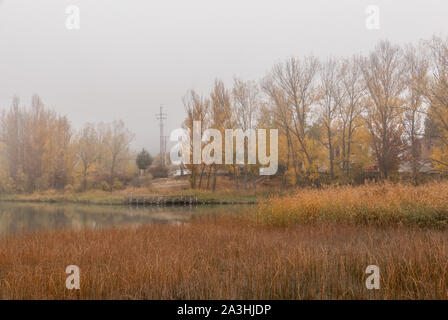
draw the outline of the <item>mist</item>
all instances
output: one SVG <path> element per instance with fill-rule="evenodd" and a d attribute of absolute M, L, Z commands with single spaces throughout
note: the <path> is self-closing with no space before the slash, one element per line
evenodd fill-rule
<path fill-rule="evenodd" d="M 29 105 L 33 94 L 39 94 L 45 105 L 68 117 L 74 127 L 78 128 L 86 122 L 109 122 L 120 118 L 136 134 L 133 149 L 147 148 L 153 155 L 159 150 L 159 129 L 155 115 L 163 103 L 167 117 L 165 135 L 180 126 L 185 116 L 182 97 L 190 88 L 207 95 L 215 78 L 221 79 L 229 86 L 234 75 L 247 80 L 257 80 L 263 77 L 275 63 L 289 56 L 302 56 L 311 52 L 319 57 L 345 56 L 369 50 L 382 38 L 401 44 L 430 38 L 435 34 L 446 35 L 448 31 L 446 19 L 448 3 L 442 0 L 420 1 L 363 1 L 357 0 L 300 2 L 287 0 L 273 1 L 264 0 L 226 1 L 204 0 L 182 1 L 150 1 L 96 0 L 60 1 L 2 0 L 0 4 L 0 109 L 9 108 L 14 95 L 20 96 L 22 105 Z M 80 29 L 70 31 L 66 26 L 67 14 L 66 9 L 71 4 L 80 9 Z M 367 5 L 377 5 L 380 11 L 380 28 L 366 29 Z"/>

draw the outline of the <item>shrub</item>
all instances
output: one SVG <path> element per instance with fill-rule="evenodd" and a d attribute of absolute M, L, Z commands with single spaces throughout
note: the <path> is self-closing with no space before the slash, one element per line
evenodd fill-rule
<path fill-rule="evenodd" d="M 115 179 L 113 183 L 113 186 L 112 186 L 114 190 L 118 190 L 123 189 L 123 185 L 124 186 L 122 182 L 120 180 L 116 179 Z"/>
<path fill-rule="evenodd" d="M 153 178 L 167 178 L 168 176 L 168 168 L 164 166 L 162 166 L 158 165 L 160 166 L 151 167 L 149 168 L 149 172 L 150 172 Z"/>
<path fill-rule="evenodd" d="M 64 192 L 71 193 L 75 190 L 74 189 L 73 185 L 69 184 L 67 184 L 64 188 Z"/>
<path fill-rule="evenodd" d="M 142 187 L 146 187 L 150 186 L 152 178 L 152 175 L 149 173 L 147 173 L 143 176 L 137 176 L 132 179 L 131 183 L 130 183 L 132 187 L 140 188 Z"/>
<path fill-rule="evenodd" d="M 101 190 L 106 191 L 110 191 L 110 189 L 111 189 L 109 184 L 105 181 L 102 181 L 100 184 L 100 186 Z"/>

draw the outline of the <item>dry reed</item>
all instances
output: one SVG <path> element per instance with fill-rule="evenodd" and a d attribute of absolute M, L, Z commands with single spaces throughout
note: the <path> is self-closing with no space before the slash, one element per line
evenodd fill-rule
<path fill-rule="evenodd" d="M 416 187 L 408 185 L 392 184 L 388 183 L 355 187 L 346 186 L 340 187 L 329 187 L 322 189 L 302 189 L 289 196 L 281 197 L 273 197 L 261 202 L 256 211 L 257 221 L 267 225 L 285 226 L 295 224 L 313 223 L 321 221 L 328 222 L 366 224 L 371 224 L 383 226 L 394 225 L 412 225 L 423 227 L 448 228 L 448 182 L 434 182 Z"/>
<path fill-rule="evenodd" d="M 229 218 L 215 220 L 197 221 L 180 226 L 152 225 L 114 229 L 47 232 L 2 238 L 0 242 L 0 298 L 7 299 L 372 299 L 448 299 L 448 234 L 442 231 L 407 227 L 396 228 L 322 223 L 305 226 L 301 225 L 284 228 L 277 228 L 256 226 Z M 81 272 L 81 289 L 71 291 L 65 288 L 65 267 L 72 264 L 79 265 Z M 365 286 L 365 268 L 372 264 L 379 266 L 381 273 L 381 290 L 367 290 Z"/>

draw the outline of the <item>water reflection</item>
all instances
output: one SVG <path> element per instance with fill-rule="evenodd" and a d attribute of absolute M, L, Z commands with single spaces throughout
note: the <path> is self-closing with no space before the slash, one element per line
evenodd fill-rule
<path fill-rule="evenodd" d="M 165 224 L 179 224 L 184 223 L 191 219 L 200 218 L 203 214 L 212 215 L 222 214 L 229 211 L 234 212 L 239 209 L 232 207 L 230 210 L 229 206 L 199 207 L 138 207 L 86 205 L 60 204 L 18 203 L 0 202 L 0 236 L 8 234 L 20 233 L 26 231 L 34 231 L 44 229 L 49 229 L 68 228 L 77 229 L 86 227 L 95 228 L 99 228 L 111 226 L 130 225 L 136 225 L 152 223 Z"/>

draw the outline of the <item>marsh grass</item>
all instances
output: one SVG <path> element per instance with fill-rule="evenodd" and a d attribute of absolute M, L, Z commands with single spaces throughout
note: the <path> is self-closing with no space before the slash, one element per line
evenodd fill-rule
<path fill-rule="evenodd" d="M 347 225 L 321 224 L 283 228 L 254 226 L 239 220 L 226 218 L 218 221 L 204 220 L 178 226 L 153 225 L 115 229 L 48 232 L 5 238 L 0 241 L 0 298 L 5 299 L 373 299 L 448 299 L 448 234 L 439 230 L 422 230 L 406 227 L 397 228 Z M 72 263 L 81 268 L 81 290 L 70 291 L 65 288 L 65 267 Z M 379 265 L 381 272 L 381 290 L 367 290 L 365 286 L 365 268 L 372 264 Z"/>
<path fill-rule="evenodd" d="M 266 225 L 283 226 L 321 222 L 351 223 L 368 225 L 372 224 L 381 226 L 396 225 L 413 225 L 421 227 L 432 227 L 444 229 L 448 227 L 448 182 L 432 182 L 418 187 L 407 185 L 385 183 L 380 185 L 365 185 L 357 187 L 346 186 L 340 187 L 329 187 L 321 189 L 302 189 L 290 195 L 282 197 L 272 197 L 263 201 L 259 205 L 255 215 L 258 222 Z"/>
<path fill-rule="evenodd" d="M 391 185 L 330 188 L 322 190 L 303 190 L 283 198 L 270 198 L 257 207 L 248 207 L 245 215 L 210 215 L 177 225 L 147 225 L 136 227 L 50 231 L 3 237 L 0 241 L 0 298 L 7 299 L 448 299 L 448 234 L 445 229 L 446 224 L 448 183 L 435 183 L 417 187 Z M 81 268 L 81 289 L 72 291 L 65 288 L 65 268 L 73 263 Z M 380 290 L 368 290 L 365 285 L 367 265 L 377 265 L 380 269 Z"/>

